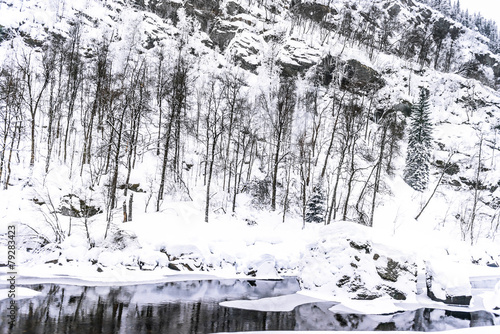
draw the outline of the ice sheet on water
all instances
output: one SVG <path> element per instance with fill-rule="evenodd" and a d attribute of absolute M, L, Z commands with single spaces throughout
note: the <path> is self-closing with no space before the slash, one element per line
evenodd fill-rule
<path fill-rule="evenodd" d="M 228 307 L 250 310 L 270 312 L 283 312 L 292 311 L 296 307 L 304 304 L 325 301 L 320 299 L 297 293 L 295 294 L 288 295 L 252 300 L 240 300 L 228 301 L 220 303 L 221 306 Z"/>
<path fill-rule="evenodd" d="M 399 312 L 404 310 L 404 309 L 395 305 L 392 300 L 384 298 L 380 298 L 373 300 L 346 300 L 341 303 L 330 308 L 330 311 L 336 313 L 349 313 L 364 314 L 389 314 Z"/>
<path fill-rule="evenodd" d="M 31 298 L 41 294 L 41 293 L 31 289 L 23 287 L 16 287 L 15 292 L 15 299 L 18 299 Z M 5 299 L 10 298 L 9 295 L 11 293 L 9 288 L 3 288 L 1 289 L 0 290 L 0 300 L 4 300 Z"/>

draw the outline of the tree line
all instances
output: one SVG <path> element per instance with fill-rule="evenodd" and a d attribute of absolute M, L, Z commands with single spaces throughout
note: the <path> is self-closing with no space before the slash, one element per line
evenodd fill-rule
<path fill-rule="evenodd" d="M 80 26 L 74 25 L 66 39 L 54 34 L 39 48 L 19 47 L 14 56 L 4 62 L 0 76 L 1 116 L 0 181 L 4 190 L 11 185 L 12 165 L 42 166 L 45 174 L 62 164 L 71 168 L 70 178 L 84 177 L 90 190 L 104 186 L 108 225 L 121 200 L 131 202 L 130 180 L 137 166 L 154 155 L 154 177 L 147 191 L 154 203 L 154 210 L 159 211 L 166 198 L 174 193 L 190 198 L 194 185 L 202 184 L 205 192 L 205 221 L 209 221 L 212 211 L 234 212 L 237 207 L 237 195 L 243 192 L 250 194 L 256 207 L 281 212 L 284 221 L 289 213 L 301 215 L 305 221 L 330 223 L 333 219 L 355 219 L 371 225 L 379 193 L 383 191 L 382 173 L 393 173 L 393 157 L 398 152 L 405 119 L 394 111 L 375 119 L 376 92 L 372 90 L 361 94 L 335 80 L 326 88 L 314 68 L 304 76 L 293 77 L 282 75 L 276 58 L 261 67 L 258 74 L 260 86 L 251 83 L 248 74 L 234 66 L 201 70 L 188 33 L 169 47 L 158 46 L 147 53 L 139 52 L 133 37 L 118 51 L 114 48 L 115 36 L 106 34 L 92 49 L 83 53 Z"/>
<path fill-rule="evenodd" d="M 439 11 L 446 16 L 449 17 L 462 24 L 466 27 L 474 31 L 477 31 L 490 40 L 490 46 L 493 51 L 497 53 L 500 51 L 500 37 L 497 23 L 492 19 L 486 19 L 480 12 L 470 13 L 468 9 L 463 10 L 460 4 L 460 0 L 454 1 L 452 4 L 451 0 L 422 0 L 422 2 Z"/>
<path fill-rule="evenodd" d="M 0 184 L 3 189 L 11 187 L 12 166 L 42 169 L 46 175 L 61 166 L 68 166 L 70 179 L 81 178 L 90 191 L 90 199 L 102 196 L 109 231 L 115 214 L 123 209 L 123 221 L 132 219 L 133 194 L 136 189 L 131 183 L 146 163 L 151 174 L 141 186 L 146 192 L 145 210 L 161 211 L 165 202 L 174 199 L 193 200 L 202 188 L 205 221 L 209 222 L 214 212 L 237 212 L 239 194 L 248 194 L 255 208 L 278 212 L 284 222 L 289 215 L 302 217 L 304 223 L 330 223 L 335 220 L 352 220 L 368 225 L 373 224 L 375 213 L 384 193 L 389 192 L 383 180 L 396 173 L 395 159 L 399 155 L 407 119 L 395 109 L 391 98 L 380 93 L 377 85 L 368 83 L 352 75 L 352 67 L 337 61 L 327 81 L 322 63 L 294 76 L 283 70 L 275 52 L 269 52 L 254 74 L 238 68 L 237 58 L 220 65 L 214 54 L 200 54 L 195 36 L 199 28 L 195 20 L 184 15 L 179 10 L 176 38 L 163 40 L 149 49 L 141 48 L 138 30 L 125 38 L 113 32 L 106 33 L 90 47 L 83 45 L 81 23 L 74 23 L 67 36 L 52 35 L 38 47 L 27 47 L 20 36 L 9 42 L 13 54 L 0 67 Z M 392 44 L 395 19 L 386 21 L 387 27 L 377 32 L 368 25 L 356 25 L 347 8 L 341 25 L 330 32 L 336 41 L 373 50 L 391 50 L 425 65 L 442 67 L 453 62 L 452 29 L 437 29 L 440 19 L 433 28 L 409 27 L 396 44 Z M 412 113 L 407 161 L 404 176 L 407 183 L 419 192 L 428 186 L 431 146 L 428 95 L 423 89 Z M 307 24 L 296 17 L 290 29 L 307 29 Z M 368 17 L 391 19 L 373 8 Z M 445 57 L 437 50 L 446 50 Z"/>

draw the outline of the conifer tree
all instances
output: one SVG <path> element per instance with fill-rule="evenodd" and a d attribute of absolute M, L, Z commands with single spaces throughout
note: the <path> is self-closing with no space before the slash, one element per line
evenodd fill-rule
<path fill-rule="evenodd" d="M 320 223 L 324 221 L 326 208 L 325 198 L 322 187 L 321 185 L 318 185 L 313 188 L 313 192 L 307 203 L 305 218 L 305 221 L 311 223 Z"/>
<path fill-rule="evenodd" d="M 404 176 L 405 182 L 417 191 L 422 191 L 427 188 L 429 176 L 429 170 L 430 156 L 432 137 L 432 126 L 430 118 L 429 96 L 429 92 L 426 88 L 421 88 L 418 102 L 412 107 L 411 121 L 408 139 L 408 146 Z"/>

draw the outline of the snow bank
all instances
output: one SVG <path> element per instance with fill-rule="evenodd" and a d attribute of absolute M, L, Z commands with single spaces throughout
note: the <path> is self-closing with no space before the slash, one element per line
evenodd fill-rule
<path fill-rule="evenodd" d="M 500 282 L 499 280 L 492 291 L 487 291 L 473 297 L 472 304 L 474 307 L 478 307 L 489 311 L 498 314 L 500 313 Z"/>
<path fill-rule="evenodd" d="M 296 307 L 304 304 L 324 301 L 324 300 L 308 296 L 303 294 L 297 293 L 298 294 L 286 295 L 282 296 L 258 299 L 259 300 L 240 300 L 228 301 L 220 303 L 221 306 L 241 309 L 261 311 L 268 312 L 290 312 Z"/>
<path fill-rule="evenodd" d="M 309 250 L 302 259 L 301 277 L 304 288 L 326 292 L 340 296 L 361 299 L 372 299 L 384 296 L 390 296 L 395 299 L 404 300 L 416 294 L 416 264 L 410 260 L 408 255 L 401 252 L 400 250 L 374 244 L 372 235 L 373 230 L 367 227 L 347 222 L 337 222 L 324 228 L 317 241 L 308 246 Z"/>
<path fill-rule="evenodd" d="M 426 263 L 426 275 L 427 291 L 428 295 L 431 299 L 445 302 L 449 304 L 456 304 L 469 305 L 472 294 L 470 280 L 469 276 L 465 273 L 460 265 L 449 261 L 437 260 L 433 260 Z"/>
<path fill-rule="evenodd" d="M 390 314 L 402 311 L 404 311 L 404 309 L 396 306 L 392 300 L 385 298 L 381 298 L 379 299 L 370 301 L 350 300 L 343 301 L 342 303 L 334 306 L 329 309 L 332 313 L 363 314 Z"/>
<path fill-rule="evenodd" d="M 15 298 L 18 299 L 31 298 L 40 295 L 41 293 L 37 291 L 28 288 L 22 287 L 16 287 L 15 292 Z M 0 289 L 0 300 L 3 300 L 9 298 L 9 289 Z"/>

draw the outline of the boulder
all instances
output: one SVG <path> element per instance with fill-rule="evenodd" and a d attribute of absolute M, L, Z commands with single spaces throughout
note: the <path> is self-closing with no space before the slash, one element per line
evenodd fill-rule
<path fill-rule="evenodd" d="M 352 92 L 378 90 L 385 86 L 385 82 L 379 73 L 370 67 L 354 59 L 350 59 L 345 61 L 331 55 L 327 55 L 318 62 L 317 67 L 317 73 L 321 78 L 321 82 L 325 85 L 329 85 L 334 80 L 340 83 L 341 88 Z"/>
<path fill-rule="evenodd" d="M 237 33 L 235 37 L 231 41 L 227 47 L 227 51 L 234 61 L 237 64 L 243 69 L 254 72 L 261 63 L 261 51 L 265 43 L 261 36 L 258 35 L 249 31 L 244 30 Z"/>
<path fill-rule="evenodd" d="M 229 1 L 226 5 L 226 9 L 228 14 L 232 16 L 246 13 L 245 9 L 235 1 Z"/>
<path fill-rule="evenodd" d="M 215 12 L 219 11 L 219 4 L 220 2 L 216 0 L 190 0 L 186 3 L 194 7 L 195 9 L 199 10 Z"/>
<path fill-rule="evenodd" d="M 248 271 L 245 273 L 249 276 L 253 277 L 257 277 L 261 279 L 281 279 L 277 272 L 276 267 L 276 261 L 274 256 L 270 254 L 265 254 L 258 258 L 254 260 L 254 262 L 250 264 Z"/>
<path fill-rule="evenodd" d="M 379 73 L 370 67 L 361 63 L 357 60 L 353 59 L 349 59 L 345 64 L 341 81 L 341 86 L 349 90 L 360 90 L 364 91 L 377 90 L 381 89 L 385 84 Z"/>
<path fill-rule="evenodd" d="M 396 17 L 401 11 L 401 6 L 397 3 L 393 5 L 387 10 L 387 12 L 391 18 Z"/>
<path fill-rule="evenodd" d="M 416 270 L 416 265 L 405 262 L 403 263 L 386 256 L 381 256 L 375 257 L 372 258 L 376 261 L 375 265 L 378 276 L 384 280 L 382 284 L 377 285 L 377 290 L 380 290 L 394 299 L 399 300 L 406 300 L 406 294 L 400 290 L 400 281 L 405 281 L 416 282 L 417 271 Z"/>
<path fill-rule="evenodd" d="M 347 222 L 337 222 L 323 232 L 323 238 L 310 246 L 310 252 L 303 257 L 300 272 L 301 283 L 304 289 L 318 290 L 330 294 L 347 297 L 353 299 L 370 300 L 382 297 L 390 297 L 396 300 L 405 300 L 412 295 L 416 295 L 416 264 L 398 250 L 385 247 L 380 249 L 372 242 L 371 231 L 369 227 Z"/>
<path fill-rule="evenodd" d="M 316 64 L 320 59 L 320 51 L 307 45 L 304 41 L 293 38 L 285 44 L 280 52 L 280 56 L 278 62 L 282 69 L 282 75 L 290 77 L 295 76 L 299 73 L 303 73 Z"/>
<path fill-rule="evenodd" d="M 491 68 L 493 72 L 494 78 L 496 82 L 500 80 L 500 59 L 496 56 L 492 55 L 488 53 L 482 53 L 480 54 L 474 54 L 475 58 L 480 64 Z"/>
<path fill-rule="evenodd" d="M 386 264 L 381 266 L 379 265 L 376 267 L 378 275 L 383 279 L 388 281 L 397 282 L 398 276 L 399 278 L 399 273 L 403 268 L 400 267 L 399 263 L 395 261 L 390 258 L 388 258 Z"/>
<path fill-rule="evenodd" d="M 235 36 L 238 29 L 237 26 L 227 21 L 219 20 L 215 24 L 209 35 L 214 44 L 218 46 L 221 51 L 224 51 L 231 41 Z"/>
<path fill-rule="evenodd" d="M 444 169 L 444 173 L 448 175 L 452 176 L 459 173 L 460 172 L 460 168 L 458 164 L 449 162 L 447 163 L 442 160 L 436 160 L 435 162 L 435 166 L 441 169 Z"/>
<path fill-rule="evenodd" d="M 292 13 L 296 15 L 313 21 L 317 23 L 323 22 L 325 18 L 328 14 L 336 15 L 338 13 L 335 9 L 328 6 L 317 3 L 311 2 L 303 2 L 305 3 L 299 2 L 301 3 L 294 4 L 292 3 L 293 7 L 291 9 Z"/>
<path fill-rule="evenodd" d="M 392 110 L 395 111 L 399 111 L 405 115 L 407 117 L 411 115 L 412 104 L 410 102 L 406 101 L 402 101 L 402 102 L 393 106 Z"/>
<path fill-rule="evenodd" d="M 62 197 L 60 203 L 58 210 L 59 213 L 65 216 L 80 218 L 85 217 L 90 217 L 103 212 L 101 208 L 88 204 L 77 196 L 73 194 L 69 194 Z"/>
<path fill-rule="evenodd" d="M 178 265 L 174 263 L 170 263 L 172 262 L 168 263 L 168 268 L 175 271 L 181 271 L 181 269 L 179 269 Z"/>
<path fill-rule="evenodd" d="M 123 184 L 118 186 L 118 189 L 124 190 L 126 188 L 131 191 L 136 192 L 144 193 L 145 191 L 141 188 L 139 183 L 135 184 L 127 184 L 129 185 Z"/>
<path fill-rule="evenodd" d="M 354 240 L 348 240 L 349 242 L 350 247 L 360 251 L 364 251 L 366 255 L 371 253 L 371 245 L 370 243 L 366 241 L 362 242 L 352 241 Z"/>
<path fill-rule="evenodd" d="M 426 263 L 426 284 L 428 297 L 435 301 L 437 301 L 453 305 L 469 305 L 472 298 L 471 285 L 468 275 L 465 274 L 460 266 L 454 263 L 447 261 L 430 261 Z"/>
<path fill-rule="evenodd" d="M 490 312 L 487 312 L 487 311 L 482 310 L 480 311 L 471 312 L 470 327 L 496 326 L 495 316 Z"/>

